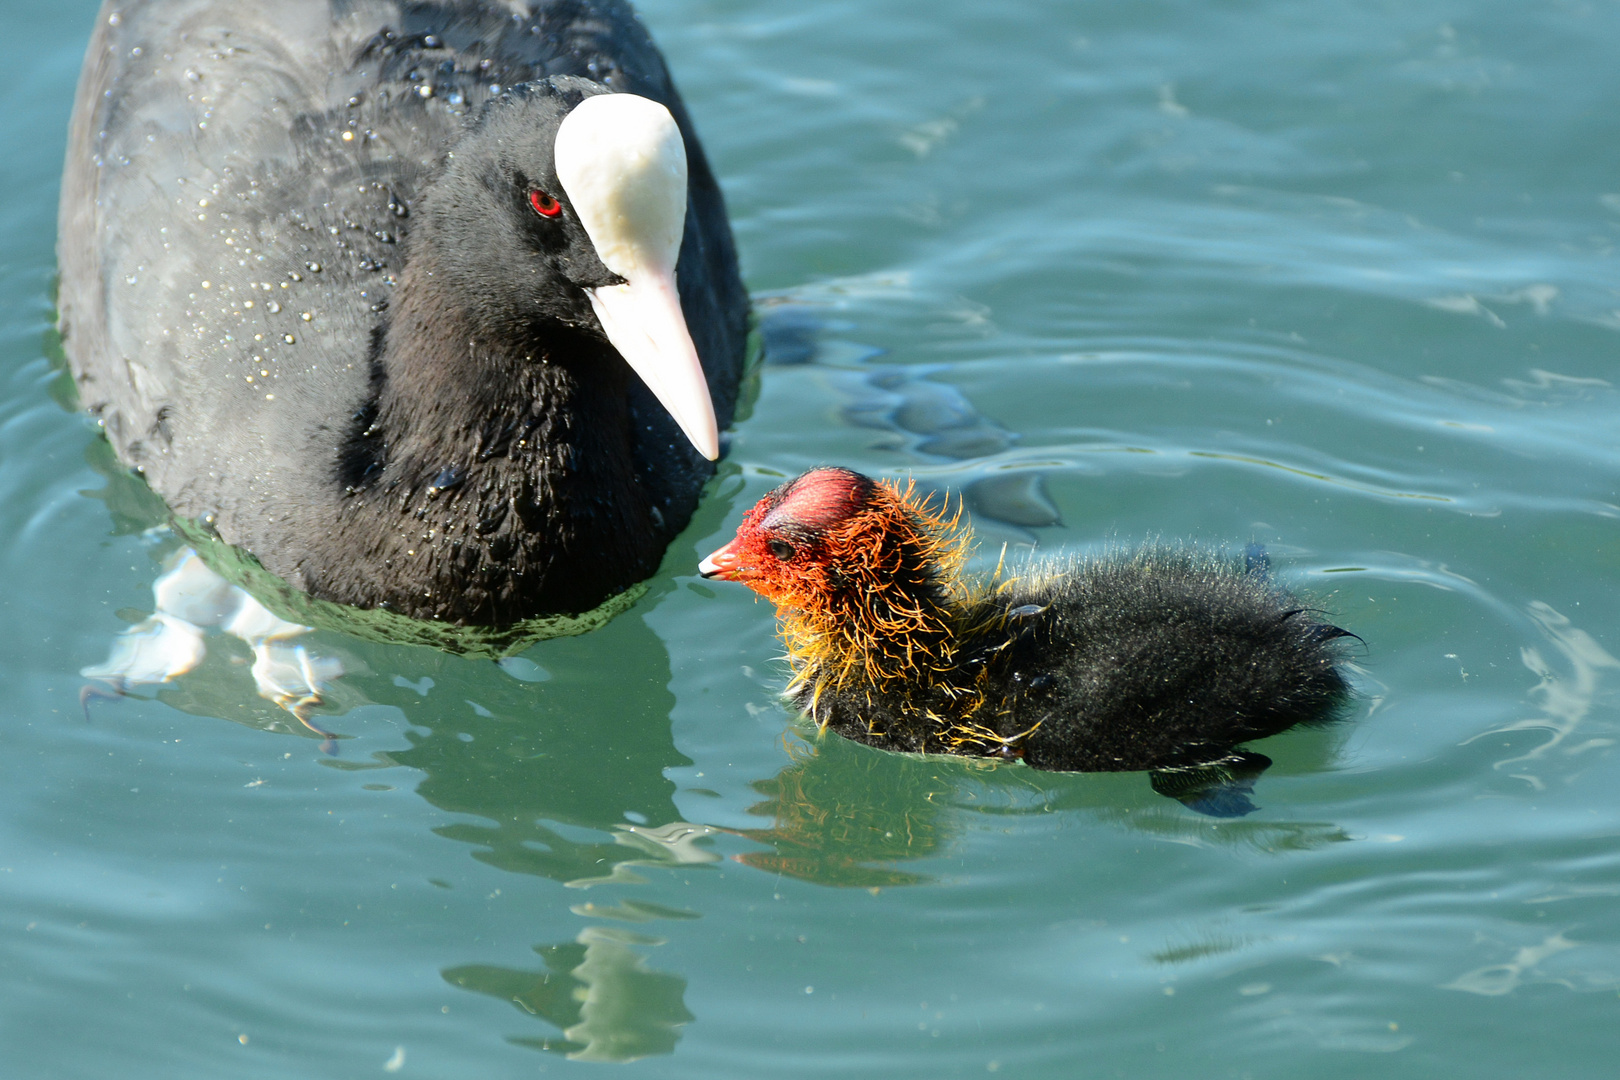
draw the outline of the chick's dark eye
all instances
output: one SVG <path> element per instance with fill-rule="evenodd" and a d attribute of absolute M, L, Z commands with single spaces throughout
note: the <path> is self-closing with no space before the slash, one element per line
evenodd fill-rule
<path fill-rule="evenodd" d="M 562 208 L 559 200 L 547 193 L 539 190 L 532 190 L 529 194 L 529 202 L 534 211 L 543 217 L 550 218 L 556 217 L 560 213 Z"/>
<path fill-rule="evenodd" d="M 768 542 L 767 547 L 774 558 L 785 562 L 791 560 L 796 552 L 791 544 L 781 540 L 773 539 Z"/>

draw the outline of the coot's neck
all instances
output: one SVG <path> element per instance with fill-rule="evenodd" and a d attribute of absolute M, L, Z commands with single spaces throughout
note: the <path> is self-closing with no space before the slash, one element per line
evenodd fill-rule
<path fill-rule="evenodd" d="M 505 624 L 540 612 L 579 613 L 654 571 L 662 547 L 648 492 L 636 479 L 627 393 L 631 371 L 604 340 L 557 323 L 497 326 L 468 307 L 439 271 L 431 244 L 418 244 L 402 276 L 373 359 L 373 401 L 349 438 L 339 465 L 346 496 L 342 524 L 362 566 L 346 568 L 357 595 L 347 602 L 387 607 L 413 616 L 474 624 Z"/>
<path fill-rule="evenodd" d="M 376 415 L 373 426 L 387 442 L 389 461 L 435 472 L 450 465 L 471 471 L 479 466 L 522 457 L 521 451 L 541 443 L 556 450 L 549 460 L 534 462 L 554 474 L 551 484 L 565 488 L 585 463 L 568 460 L 586 450 L 607 450 L 606 474 L 630 473 L 628 445 L 614 418 L 624 416 L 625 391 L 631 374 L 621 358 L 599 336 L 543 319 L 502 325 L 469 310 L 458 289 L 437 270 L 432 251 L 419 247 L 402 275 L 376 355 Z"/>

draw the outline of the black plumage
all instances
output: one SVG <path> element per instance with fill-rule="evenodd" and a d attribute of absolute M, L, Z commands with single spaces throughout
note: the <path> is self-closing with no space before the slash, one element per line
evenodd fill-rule
<path fill-rule="evenodd" d="M 1316 620 L 1260 573 L 1213 554 L 1173 548 L 1149 548 L 1126 555 L 1071 562 L 1053 561 L 1021 568 L 1007 587 L 979 589 L 953 617 L 966 628 L 956 643 L 955 660 L 985 699 L 970 720 L 1006 742 L 982 739 L 964 745 L 1018 757 L 1035 768 L 1074 771 L 1130 771 L 1199 765 L 1221 760 L 1238 745 L 1329 717 L 1348 692 L 1333 643 L 1342 633 Z M 842 735 L 885 748 L 913 751 L 949 750 L 954 730 L 929 719 L 953 713 L 954 679 L 927 692 L 916 682 L 895 693 L 875 693 L 857 683 L 822 690 L 806 684 L 796 693 L 797 702 Z"/>
<path fill-rule="evenodd" d="M 1169 770 L 1221 766 L 1220 782 L 1241 781 L 1262 758 L 1235 754 L 1237 746 L 1299 725 L 1329 721 L 1351 692 L 1342 672 L 1345 631 L 1326 623 L 1271 580 L 1262 552 L 1236 558 L 1167 545 L 1093 559 L 1043 561 L 975 581 L 960 574 L 967 535 L 904 492 L 843 469 L 817 469 L 779 487 L 749 512 L 733 541 L 703 562 L 704 575 L 742 581 L 776 603 L 795 676 L 788 693 L 814 721 L 849 738 L 884 749 L 1020 758 L 1035 768 L 1080 771 Z M 1181 784 L 1157 780 L 1178 797 L 1194 800 L 1205 783 Z"/>
<path fill-rule="evenodd" d="M 668 107 L 685 142 L 689 187 L 678 269 L 679 298 L 723 429 L 731 420 L 744 361 L 749 312 L 720 192 L 658 51 L 628 5 L 618 0 L 276 0 L 108 0 L 90 45 L 71 128 L 60 223 L 61 333 L 83 405 L 100 418 L 118 457 L 142 473 L 178 517 L 197 521 L 312 597 L 470 625 L 501 625 L 536 615 L 583 612 L 654 572 L 668 541 L 686 524 L 712 467 L 606 339 L 583 290 L 616 283 L 568 212 L 549 230 L 526 199 L 532 189 L 557 190 L 551 145 L 563 116 L 586 95 L 633 92 Z"/>

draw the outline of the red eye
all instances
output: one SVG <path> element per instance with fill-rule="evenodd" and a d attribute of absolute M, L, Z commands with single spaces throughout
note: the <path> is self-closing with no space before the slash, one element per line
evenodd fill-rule
<path fill-rule="evenodd" d="M 559 201 L 547 193 L 537 190 L 532 190 L 529 195 L 529 200 L 532 207 L 537 213 L 544 217 L 551 218 L 556 216 L 560 213 L 562 208 Z"/>

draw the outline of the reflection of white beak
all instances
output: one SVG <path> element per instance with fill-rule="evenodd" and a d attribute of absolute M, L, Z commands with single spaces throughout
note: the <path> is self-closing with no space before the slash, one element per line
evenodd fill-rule
<path fill-rule="evenodd" d="M 587 290 L 594 310 L 610 342 L 666 408 L 696 448 L 712 461 L 719 456 L 717 424 L 704 374 L 681 309 L 675 272 L 684 226 L 687 196 L 687 166 L 683 140 L 672 116 L 662 105 L 635 95 L 613 93 L 585 98 L 561 123 L 553 150 L 558 178 L 604 266 L 626 281 L 621 285 Z"/>

